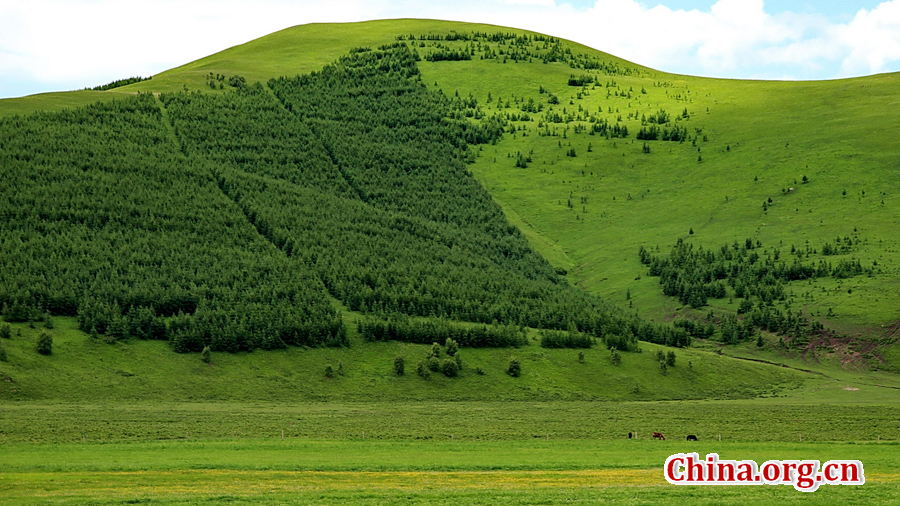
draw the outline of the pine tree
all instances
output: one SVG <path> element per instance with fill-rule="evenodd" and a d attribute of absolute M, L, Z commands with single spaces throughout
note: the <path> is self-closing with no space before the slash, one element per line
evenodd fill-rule
<path fill-rule="evenodd" d="M 510 358 L 507 370 L 507 374 L 513 377 L 519 377 L 521 374 L 521 365 L 518 359 L 514 357 Z"/>
<path fill-rule="evenodd" d="M 611 348 L 610 353 L 610 357 L 611 361 L 614 366 L 618 366 L 621 362 L 621 355 L 619 351 L 615 348 Z"/>
<path fill-rule="evenodd" d="M 41 354 L 46 355 L 52 354 L 53 339 L 51 335 L 47 332 L 42 332 L 38 338 L 36 345 L 36 351 Z"/>

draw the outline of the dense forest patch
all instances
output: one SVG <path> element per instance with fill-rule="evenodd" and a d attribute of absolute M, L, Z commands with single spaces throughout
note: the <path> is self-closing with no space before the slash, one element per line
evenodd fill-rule
<path fill-rule="evenodd" d="M 8 218 L 0 229 L 0 248 L 4 249 L 0 301 L 7 316 L 78 315 L 82 330 L 112 339 L 141 338 L 169 339 L 176 351 L 225 350 L 347 344 L 346 332 L 331 304 L 331 296 L 360 312 L 438 317 L 473 322 L 587 332 L 622 350 L 635 349 L 637 339 L 676 345 L 690 343 L 685 331 L 649 324 L 569 285 L 528 243 L 466 169 L 473 144 L 496 141 L 504 132 L 505 118 L 484 115 L 476 101 L 430 91 L 419 81 L 418 54 L 401 42 L 375 49 L 359 48 L 319 72 L 236 88 L 228 92 L 143 95 L 65 112 L 4 119 L 0 125 L 3 163 L 9 168 L 0 205 Z"/>

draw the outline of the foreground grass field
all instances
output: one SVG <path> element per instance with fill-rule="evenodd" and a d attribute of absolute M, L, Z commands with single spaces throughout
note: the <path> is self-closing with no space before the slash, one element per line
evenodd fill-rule
<path fill-rule="evenodd" d="M 609 502 L 625 504 L 651 504 L 689 499 L 697 504 L 740 504 L 770 500 L 791 504 L 814 499 L 817 504 L 859 503 L 890 504 L 900 499 L 900 469 L 896 461 L 897 443 L 762 443 L 629 440 L 422 441 L 324 440 L 291 439 L 179 441 L 123 444 L 4 444 L 4 461 L 0 466 L 0 504 L 217 504 L 457 504 L 591 504 Z M 676 487 L 664 482 L 661 465 L 669 454 L 694 451 L 701 455 L 716 451 L 721 458 L 752 459 L 760 463 L 770 459 L 860 459 L 865 467 L 866 485 L 821 487 L 812 499 L 788 486 L 732 487 Z"/>

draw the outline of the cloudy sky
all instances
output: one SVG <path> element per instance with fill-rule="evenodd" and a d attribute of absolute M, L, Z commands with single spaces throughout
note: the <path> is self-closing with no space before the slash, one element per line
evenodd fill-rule
<path fill-rule="evenodd" d="M 524 28 L 571 39 L 644 65 L 671 72 L 706 76 L 761 79 L 827 79 L 900 71 L 900 0 L 883 1 L 795 0 L 437 0 L 428 2 L 372 0 L 337 0 L 328 2 L 301 0 L 0 0 L 0 98 L 52 91 L 78 89 L 136 75 L 147 76 L 290 26 L 313 22 L 343 22 L 402 17 L 431 18 L 481 22 Z"/>

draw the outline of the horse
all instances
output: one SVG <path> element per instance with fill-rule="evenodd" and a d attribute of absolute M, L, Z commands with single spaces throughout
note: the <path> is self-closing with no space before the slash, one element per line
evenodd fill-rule
<path fill-rule="evenodd" d="M 688 435 L 686 439 L 688 441 L 698 441 L 698 439 L 696 435 L 691 435 Z"/>
<path fill-rule="evenodd" d="M 653 432 L 652 434 L 652 438 L 655 439 L 665 440 L 666 439 L 664 435 L 660 432 Z"/>

